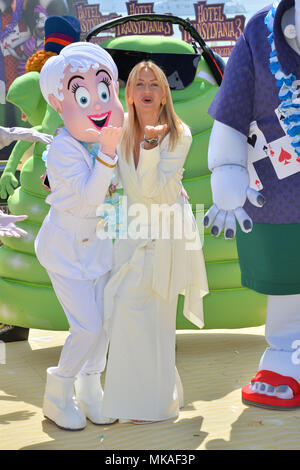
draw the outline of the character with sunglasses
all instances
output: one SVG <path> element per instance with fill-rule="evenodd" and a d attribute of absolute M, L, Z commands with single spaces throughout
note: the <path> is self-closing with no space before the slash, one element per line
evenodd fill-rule
<path fill-rule="evenodd" d="M 147 52 L 132 50 L 120 49 L 116 49 L 108 47 L 106 50 L 110 53 L 118 67 L 119 81 L 125 86 L 130 72 L 136 65 L 143 61 L 149 61 L 153 62 L 161 68 L 167 77 L 168 83 L 171 90 L 183 90 L 193 83 L 196 75 L 197 69 L 201 56 L 199 53 L 191 53 L 187 54 L 181 53 L 174 53 L 170 54 L 155 52 Z"/>
<path fill-rule="evenodd" d="M 105 367 L 108 342 L 107 334 L 102 327 L 103 313 L 103 290 L 112 266 L 112 243 L 111 239 L 99 240 L 96 234 L 96 226 L 99 220 L 96 214 L 98 205 L 102 204 L 110 184 L 117 161 L 116 148 L 121 132 L 124 113 L 118 97 L 118 74 L 116 66 L 110 55 L 97 45 L 84 42 L 75 42 L 62 49 L 60 54 L 47 60 L 40 73 L 40 87 L 45 100 L 61 115 L 65 126 L 54 139 L 48 151 L 47 170 L 51 191 L 47 199 L 50 209 L 35 240 L 37 258 L 47 271 L 58 299 L 70 324 L 70 333 L 63 347 L 58 366 L 47 369 L 47 380 L 43 406 L 43 414 L 63 429 L 78 430 L 85 428 L 87 418 L 95 424 L 110 424 L 113 420 L 105 420 L 101 415 L 102 390 L 99 376 Z M 74 381 L 76 394 L 74 399 Z"/>
<path fill-rule="evenodd" d="M 141 424 L 175 418 L 183 404 L 183 394 L 181 382 L 175 364 L 175 331 L 178 294 L 185 291 L 185 302 L 184 315 L 199 327 L 203 327 L 202 297 L 208 292 L 206 273 L 199 235 L 196 228 L 194 235 L 196 242 L 190 250 L 187 244 L 186 233 L 177 239 L 171 229 L 168 234 L 154 226 L 151 210 L 156 207 L 168 209 L 176 207 L 183 219 L 173 222 L 176 230 L 181 222 L 185 226 L 195 227 L 195 222 L 189 205 L 181 193 L 183 166 L 192 141 L 190 130 L 175 113 L 166 76 L 158 66 L 151 62 L 141 62 L 131 70 L 126 87 L 126 97 L 128 112 L 118 150 L 118 168 L 127 201 L 128 233 L 117 239 L 114 246 L 114 264 L 110 279 L 105 289 L 104 302 L 105 320 L 110 322 L 110 349 L 107 367 L 102 411 L 104 416 L 136 424 Z M 136 232 L 135 218 L 136 210 L 141 211 Z"/>

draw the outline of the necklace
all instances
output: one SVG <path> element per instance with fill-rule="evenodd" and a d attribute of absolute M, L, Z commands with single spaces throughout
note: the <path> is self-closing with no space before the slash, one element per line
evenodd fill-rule
<path fill-rule="evenodd" d="M 271 8 L 265 18 L 265 23 L 270 33 L 268 37 L 268 41 L 271 47 L 270 58 L 270 69 L 276 80 L 276 84 L 280 89 L 278 95 L 281 102 L 278 109 L 279 109 L 284 118 L 283 122 L 287 133 L 291 139 L 291 145 L 293 146 L 298 157 L 300 157 L 300 100 L 298 97 L 299 91 L 297 87 L 296 76 L 293 74 L 286 75 L 283 71 L 279 62 L 275 45 L 273 29 L 275 16 L 279 1 L 276 1 Z"/>

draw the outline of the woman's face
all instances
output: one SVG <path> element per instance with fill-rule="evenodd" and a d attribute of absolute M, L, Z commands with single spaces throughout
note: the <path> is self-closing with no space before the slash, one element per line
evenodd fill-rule
<path fill-rule="evenodd" d="M 140 71 L 137 82 L 133 86 L 132 95 L 133 101 L 137 112 L 159 112 L 161 107 L 161 103 L 164 96 L 163 88 L 162 90 L 159 82 L 154 74 L 150 68 L 144 68 Z"/>

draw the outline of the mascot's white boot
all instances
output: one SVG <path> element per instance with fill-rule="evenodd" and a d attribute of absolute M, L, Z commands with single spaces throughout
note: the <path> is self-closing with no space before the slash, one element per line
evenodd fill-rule
<path fill-rule="evenodd" d="M 284 296 L 268 296 L 267 313 L 266 327 L 265 331 L 267 340 L 269 345 L 261 359 L 259 368 L 262 370 L 267 370 L 275 372 L 281 375 L 292 377 L 300 383 L 300 333 L 300 294 Z M 283 394 L 291 395 L 290 391 L 281 386 L 279 396 L 283 398 Z M 257 390 L 262 387 L 256 386 Z M 271 387 L 270 392 L 273 392 Z"/>
<path fill-rule="evenodd" d="M 79 404 L 74 397 L 74 378 L 69 378 L 59 377 L 53 373 L 56 368 L 49 368 L 47 371 L 47 379 L 43 405 L 43 412 L 44 416 L 55 423 L 60 428 L 67 430 L 72 430 L 72 431 L 85 429 L 86 423 L 86 419 Z"/>
<path fill-rule="evenodd" d="M 277 409 L 288 409 L 300 407 L 300 294 L 294 295 L 268 295 L 266 330 L 266 339 L 269 345 L 260 361 L 259 371 L 250 384 L 243 388 L 242 393 L 243 401 L 248 404 Z M 216 120 L 213 127 L 210 140 L 208 158 L 209 167 L 212 172 L 211 184 L 214 204 L 205 215 L 204 222 L 205 227 L 212 225 L 211 233 L 217 237 L 224 229 L 224 238 L 234 238 L 236 231 L 236 218 L 242 231 L 246 233 L 252 231 L 252 221 L 243 208 L 247 200 L 255 206 L 264 206 L 264 197 L 249 185 L 247 137 L 233 128 Z M 300 0 L 295 0 L 294 11 L 290 9 L 287 15 L 282 18 L 281 25 L 287 44 L 300 56 Z M 271 92 L 266 88 L 266 94 Z"/>
<path fill-rule="evenodd" d="M 84 412 L 86 417 L 94 424 L 101 425 L 114 424 L 117 420 L 115 419 L 102 417 L 101 409 L 102 411 L 103 391 L 101 385 L 100 378 L 100 374 L 93 374 L 91 375 L 78 375 L 75 384 L 76 397 L 78 400 Z"/>
<path fill-rule="evenodd" d="M 300 294 L 295 295 L 275 296 L 268 296 L 266 328 L 266 339 L 269 344 L 261 359 L 259 366 L 259 372 L 249 385 L 243 388 L 243 401 L 247 404 L 255 404 L 264 407 L 279 409 L 287 409 L 300 406 L 299 398 L 300 394 L 300 323 Z"/>

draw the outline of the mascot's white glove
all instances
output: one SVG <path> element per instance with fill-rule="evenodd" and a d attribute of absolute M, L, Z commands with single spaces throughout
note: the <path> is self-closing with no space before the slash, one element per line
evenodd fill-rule
<path fill-rule="evenodd" d="M 16 226 L 15 223 L 18 222 L 25 220 L 27 217 L 26 215 L 22 215 L 18 216 L 4 214 L 1 210 L 0 213 L 0 237 L 4 236 L 20 238 L 22 236 L 26 236 L 27 232 Z"/>
<path fill-rule="evenodd" d="M 255 190 L 249 187 L 249 176 L 247 168 L 247 141 L 246 137 L 237 131 L 217 121 L 215 121 L 211 135 L 209 147 L 209 153 L 208 157 L 209 167 L 212 171 L 211 184 L 214 205 L 206 213 L 204 219 L 204 226 L 208 227 L 212 224 L 211 232 L 214 236 L 218 236 L 224 228 L 224 238 L 234 238 L 236 231 L 236 218 L 242 230 L 247 233 L 251 231 L 253 224 L 251 219 L 243 208 L 247 199 L 254 205 L 258 207 L 262 207 L 265 201 L 263 196 Z"/>
<path fill-rule="evenodd" d="M 22 140 L 32 142 L 40 142 L 44 144 L 49 144 L 53 141 L 53 136 L 43 133 L 38 132 L 35 128 L 23 128 L 19 127 L 7 128 L 0 126 L 0 149 L 10 144 L 16 140 Z"/>

